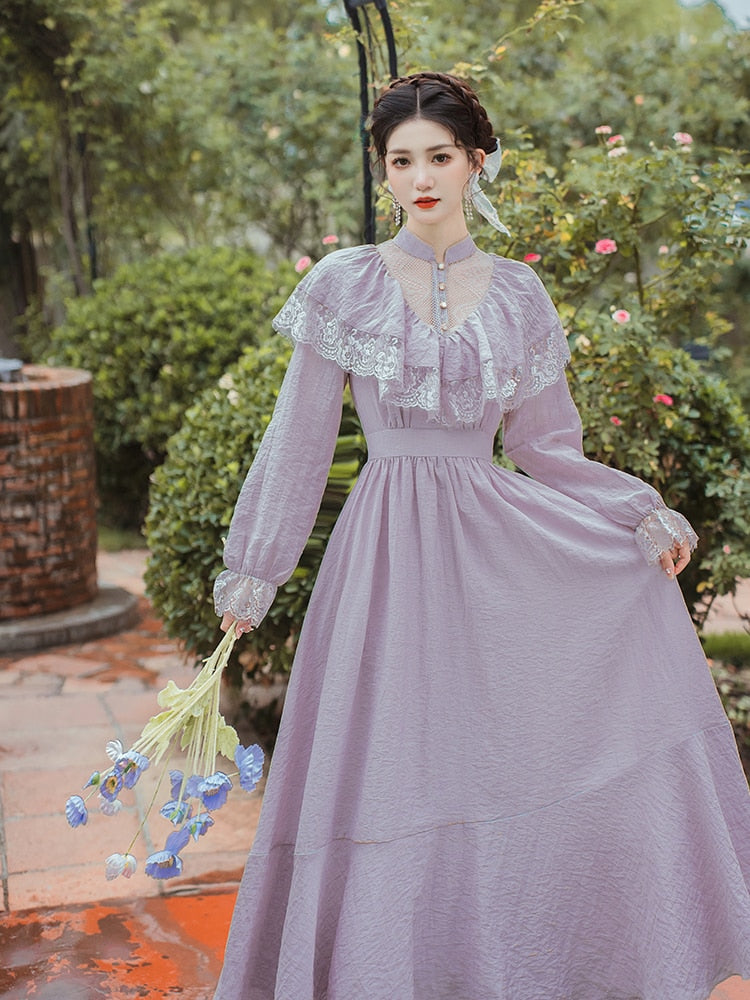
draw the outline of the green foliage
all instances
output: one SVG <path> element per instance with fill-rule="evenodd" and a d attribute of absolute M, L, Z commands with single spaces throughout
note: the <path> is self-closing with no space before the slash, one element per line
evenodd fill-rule
<path fill-rule="evenodd" d="M 674 342 L 702 339 L 713 345 L 729 326 L 722 316 L 723 294 L 718 277 L 739 261 L 744 243 L 742 227 L 731 220 L 737 203 L 741 198 L 745 170 L 737 153 L 716 149 L 714 159 L 700 161 L 690 145 L 679 145 L 674 139 L 664 148 L 652 143 L 645 153 L 630 149 L 628 136 L 590 134 L 588 144 L 559 169 L 520 135 L 504 160 L 505 180 L 499 208 L 513 234 L 504 252 L 513 257 L 532 252 L 542 256 L 537 268 L 565 321 L 573 325 L 582 306 L 645 309 Z M 596 253 L 596 243 L 602 238 L 616 241 L 616 253 Z"/>
<path fill-rule="evenodd" d="M 67 322 L 52 332 L 47 362 L 92 371 L 95 403 L 95 437 L 101 485 L 107 498 L 131 524 L 138 524 L 144 513 L 149 475 L 164 457 L 167 440 L 180 426 L 184 412 L 204 387 L 213 383 L 246 345 L 256 343 L 270 331 L 270 320 L 293 287 L 296 276 L 290 267 L 272 273 L 255 253 L 224 248 L 203 248 L 180 253 L 166 254 L 121 267 L 112 278 L 98 281 L 91 296 L 70 301 Z"/>
<path fill-rule="evenodd" d="M 181 429 L 170 439 L 166 461 L 154 474 L 145 534 L 151 553 L 146 574 L 147 591 L 170 634 L 183 640 L 191 650 L 202 655 L 216 643 L 218 624 L 212 601 L 212 583 L 222 566 L 223 542 L 247 467 L 251 464 L 268 423 L 291 351 L 289 344 L 277 336 L 257 348 L 248 348 L 217 384 L 207 388 L 186 414 Z M 276 670 L 288 669 L 309 596 L 330 532 L 364 461 L 364 441 L 350 402 L 346 399 L 334 459 L 316 522 L 294 575 L 280 589 L 262 628 L 242 638 L 242 645 L 253 654 L 252 660 Z"/>
<path fill-rule="evenodd" d="M 733 589 L 736 577 L 750 576 L 750 554 L 746 542 L 750 528 L 750 422 L 728 384 L 660 336 L 654 318 L 643 311 L 622 325 L 599 313 L 586 328 L 585 316 L 579 314 L 576 329 L 588 331 L 574 336 L 570 379 L 584 427 L 584 448 L 588 456 L 638 476 L 658 488 L 669 506 L 682 511 L 700 536 L 700 550 L 678 579 L 698 624 L 703 620 L 706 602 Z"/>
<path fill-rule="evenodd" d="M 706 655 L 712 659 L 720 661 L 724 664 L 737 668 L 750 668 L 750 631 L 737 632 L 709 633 L 703 635 L 701 639 Z M 750 701 L 747 706 L 750 710 Z"/>

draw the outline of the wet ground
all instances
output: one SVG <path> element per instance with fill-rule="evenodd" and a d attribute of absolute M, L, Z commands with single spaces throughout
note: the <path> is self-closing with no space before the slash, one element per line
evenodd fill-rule
<path fill-rule="evenodd" d="M 233 891 L 164 897 L 25 912 L 15 915 L 0 932 L 0 995 L 7 1000 L 92 1000 L 97 997 L 118 1000 L 177 998 L 184 1000 L 204 1000 L 211 997 L 218 975 L 235 895 Z"/>

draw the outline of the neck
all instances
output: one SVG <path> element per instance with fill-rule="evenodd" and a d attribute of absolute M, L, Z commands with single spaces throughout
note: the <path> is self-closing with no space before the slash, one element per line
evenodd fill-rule
<path fill-rule="evenodd" d="M 463 216 L 460 221 L 444 226 L 427 226 L 421 225 L 410 217 L 407 218 L 406 228 L 421 240 L 432 248 L 437 262 L 443 262 L 448 248 L 458 243 L 469 235 Z"/>

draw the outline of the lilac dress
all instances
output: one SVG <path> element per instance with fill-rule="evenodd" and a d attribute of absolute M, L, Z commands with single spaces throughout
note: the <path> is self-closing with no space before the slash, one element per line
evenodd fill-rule
<path fill-rule="evenodd" d="M 689 524 L 642 481 L 582 457 L 580 424 L 563 375 L 568 351 L 557 316 L 537 276 L 525 264 L 481 253 L 469 238 L 450 248 L 442 268 L 426 245 L 404 229 L 393 242 L 334 252 L 304 278 L 274 323 L 297 343 L 273 418 L 237 504 L 216 589 L 217 609 L 260 622 L 278 585 L 290 576 L 314 521 L 333 451 L 347 378 L 367 437 L 369 458 L 332 534 L 301 634 L 259 825 L 239 894 L 216 1000 L 706 1000 L 714 984 L 735 973 L 750 977 L 750 799 L 732 735 L 679 589 L 657 565 L 658 554 L 676 539 L 696 541 Z M 493 438 L 502 421 L 505 451 L 527 476 L 491 464 Z"/>

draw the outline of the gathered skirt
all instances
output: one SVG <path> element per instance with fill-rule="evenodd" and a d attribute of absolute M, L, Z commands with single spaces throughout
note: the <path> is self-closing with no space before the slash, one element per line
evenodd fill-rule
<path fill-rule="evenodd" d="M 631 532 L 559 493 L 481 458 L 400 455 L 369 460 L 333 531 L 301 633 L 259 825 L 238 897 L 216 1000 L 706 1000 L 714 985 L 734 973 L 750 977 L 750 798 L 731 731 L 677 583 L 643 560 Z"/>

